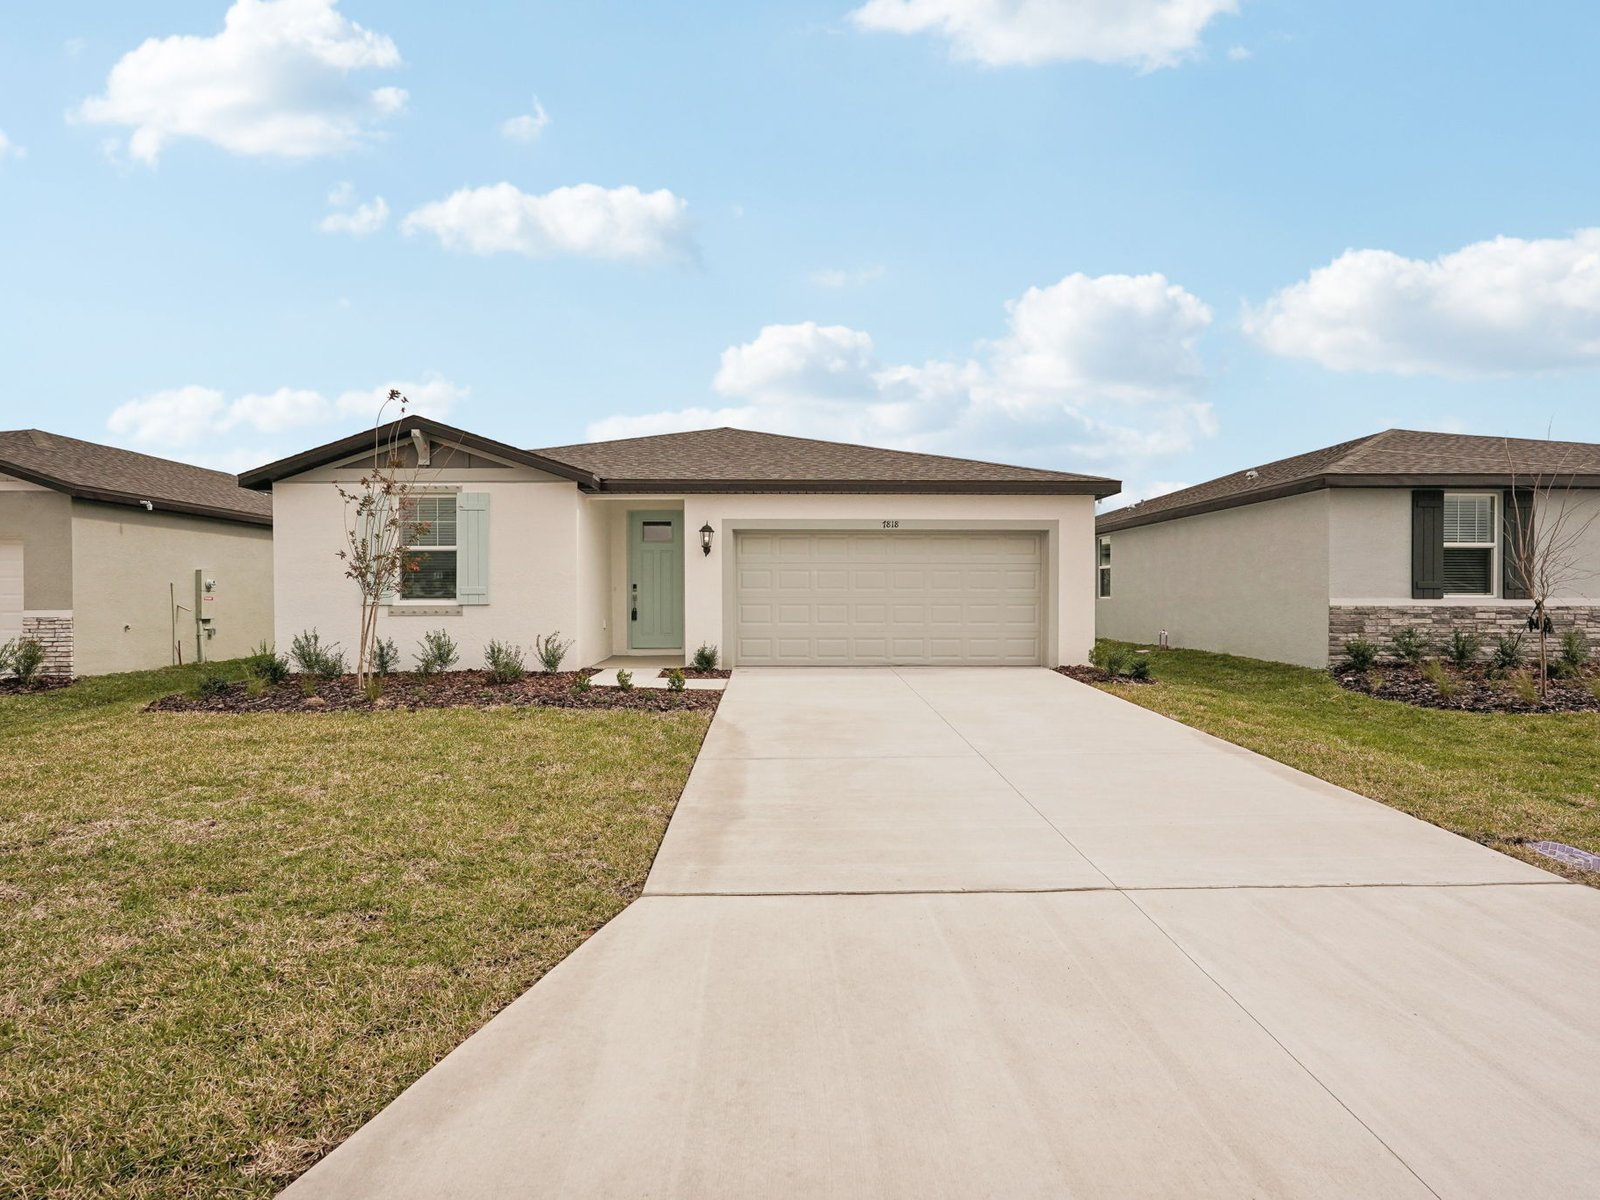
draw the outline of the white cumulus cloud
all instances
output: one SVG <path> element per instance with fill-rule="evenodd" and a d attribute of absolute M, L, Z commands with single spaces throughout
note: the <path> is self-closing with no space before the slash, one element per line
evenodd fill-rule
<path fill-rule="evenodd" d="M 870 0 L 849 14 L 858 28 L 903 34 L 937 33 L 949 41 L 953 56 L 991 66 L 1028 65 L 1069 61 L 1128 64 L 1147 70 L 1171 66 L 1196 53 L 1203 30 L 1218 15 L 1238 12 L 1238 0 Z"/>
<path fill-rule="evenodd" d="M 14 143 L 3 130 L 0 130 L 0 161 L 9 158 L 23 158 L 26 154 L 25 148 Z"/>
<path fill-rule="evenodd" d="M 196 385 L 160 390 L 121 404 L 106 421 L 109 431 L 160 454 L 195 446 L 210 447 L 217 454 L 233 453 L 260 461 L 257 450 L 222 451 L 217 445 L 220 439 L 243 432 L 269 436 L 319 426 L 375 423 L 391 388 L 401 390 L 411 402 L 408 411 L 445 419 L 468 394 L 470 389 L 435 374 L 419 380 L 393 380 L 368 389 L 351 389 L 332 398 L 314 389 L 282 387 L 270 392 L 246 393 L 230 399 L 221 390 Z M 392 417 L 398 414 L 392 406 L 384 415 Z"/>
<path fill-rule="evenodd" d="M 979 343 L 971 359 L 899 363 L 882 360 L 868 332 L 811 322 L 765 326 L 752 341 L 725 349 L 711 387 L 726 403 L 651 414 L 612 417 L 590 425 L 589 436 L 601 439 L 724 425 L 961 455 L 1062 463 L 1077 461 L 1139 461 L 1184 450 L 1215 429 L 1197 343 L 1213 318 L 1208 307 L 1161 275 L 1089 277 L 1075 274 L 1047 287 L 1032 289 L 1009 304 L 1006 333 Z"/>
<path fill-rule="evenodd" d="M 358 203 L 353 186 L 347 182 L 340 184 L 329 193 L 328 202 L 332 210 L 323 217 L 317 227 L 324 233 L 349 233 L 356 236 L 365 236 L 380 230 L 387 222 L 390 212 L 387 202 L 380 196 L 367 203 Z"/>
<path fill-rule="evenodd" d="M 526 143 L 530 143 L 538 139 L 550 122 L 550 118 L 536 95 L 532 101 L 532 111 L 527 114 L 518 115 L 503 121 L 500 128 L 502 135 L 509 140 Z"/>
<path fill-rule="evenodd" d="M 431 233 L 447 248 L 483 255 L 510 252 L 537 258 L 565 256 L 638 261 L 675 259 L 693 255 L 692 230 L 685 201 L 665 188 L 646 193 L 633 186 L 606 188 L 591 184 L 561 187 L 543 194 L 527 194 L 506 181 L 495 185 L 460 189 L 447 198 L 421 206 L 406 217 L 402 227 L 407 234 Z"/>
<path fill-rule="evenodd" d="M 352 22 L 337 11 L 336 0 L 236 0 L 225 15 L 223 31 L 212 36 L 178 35 L 148 39 L 113 65 L 102 94 L 85 99 L 70 115 L 85 122 L 128 127 L 127 150 L 133 158 L 153 166 L 169 141 L 194 137 L 243 155 L 303 158 L 342 152 L 373 136 L 374 125 L 404 108 L 407 93 L 393 86 L 366 88 L 351 77 L 358 72 L 393 69 L 402 63 L 394 41 Z"/>
<path fill-rule="evenodd" d="M 1554 370 L 1600 364 L 1600 228 L 1589 228 L 1565 238 L 1534 240 L 1505 237 L 1474 243 L 1432 260 L 1410 259 L 1383 249 L 1350 250 L 1245 314 L 1243 327 L 1271 352 L 1311 360 L 1333 370 L 1472 377 Z"/>

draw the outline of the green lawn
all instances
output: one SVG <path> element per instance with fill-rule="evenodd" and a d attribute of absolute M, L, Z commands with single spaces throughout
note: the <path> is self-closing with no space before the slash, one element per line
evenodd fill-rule
<path fill-rule="evenodd" d="M 142 704 L 193 679 L 184 669 L 85 681 L 61 691 L 0 699 L 0 1195 L 38 1197 L 271 1196 L 552 967 L 637 895 L 710 718 L 702 713 L 509 709 L 258 716 L 143 713 Z"/>
<path fill-rule="evenodd" d="M 1107 685 L 1107 691 L 1557 873 L 1600 886 L 1596 875 L 1569 870 L 1523 847 L 1524 842 L 1549 839 L 1600 853 L 1600 714 L 1511 715 L 1446 712 L 1375 699 L 1342 689 L 1326 672 L 1203 652 L 1151 650 L 1151 668 L 1160 686 Z"/>

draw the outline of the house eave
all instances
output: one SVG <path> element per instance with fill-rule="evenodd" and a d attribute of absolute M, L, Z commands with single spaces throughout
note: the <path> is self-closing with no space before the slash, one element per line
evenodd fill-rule
<path fill-rule="evenodd" d="M 271 514 L 257 514 L 152 495 L 144 495 L 109 489 L 91 488 L 44 474 L 7 461 L 0 461 L 0 470 L 18 479 L 44 487 L 76 499 L 138 509 L 142 511 L 174 513 L 270 528 L 273 524 Z"/>
<path fill-rule="evenodd" d="M 597 490 L 603 494 L 846 494 L 924 495 L 1085 495 L 1100 498 L 1118 493 L 1121 487 L 1120 481 L 1104 479 L 1045 481 L 978 481 L 718 479 L 714 480 L 652 479 L 604 479 Z"/>

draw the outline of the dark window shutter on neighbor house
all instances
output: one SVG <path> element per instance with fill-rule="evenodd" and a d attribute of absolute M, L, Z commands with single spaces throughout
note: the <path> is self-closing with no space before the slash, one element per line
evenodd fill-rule
<path fill-rule="evenodd" d="M 1413 598 L 1442 598 L 1444 594 L 1444 531 L 1443 524 L 1444 492 L 1430 489 L 1412 491 L 1413 508 L 1412 517 Z"/>
<path fill-rule="evenodd" d="M 1502 594 L 1506 599 L 1530 599 L 1531 593 L 1519 567 L 1519 548 L 1530 544 L 1533 534 L 1532 522 L 1535 499 L 1532 489 L 1506 490 L 1503 497 Z"/>

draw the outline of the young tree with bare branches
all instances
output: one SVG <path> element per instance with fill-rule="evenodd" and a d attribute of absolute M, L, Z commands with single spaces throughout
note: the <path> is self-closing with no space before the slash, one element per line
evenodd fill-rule
<path fill-rule="evenodd" d="M 1508 578 L 1533 605 L 1527 627 L 1537 638 L 1539 671 L 1538 685 L 1541 698 L 1548 696 L 1550 637 L 1556 632 L 1550 611 L 1551 602 L 1577 584 L 1600 573 L 1584 550 L 1592 527 L 1600 516 L 1600 498 L 1574 488 L 1575 472 L 1560 462 L 1555 469 L 1520 479 L 1509 441 L 1505 448 L 1513 485 L 1507 496 L 1508 512 L 1504 550 Z"/>
<path fill-rule="evenodd" d="M 345 575 L 357 585 L 360 599 L 360 620 L 356 659 L 357 684 L 368 688 L 373 680 L 373 659 L 378 638 L 378 615 L 390 596 L 399 593 L 404 573 L 418 569 L 415 557 L 408 549 L 427 528 L 415 519 L 415 470 L 404 466 L 399 419 L 405 415 L 409 400 L 398 390 L 393 388 L 380 409 L 375 428 L 372 464 L 354 485 L 334 484 L 345 508 L 345 546 L 336 553 L 345 565 Z M 385 414 L 392 404 L 398 407 L 387 432 L 384 428 Z"/>

